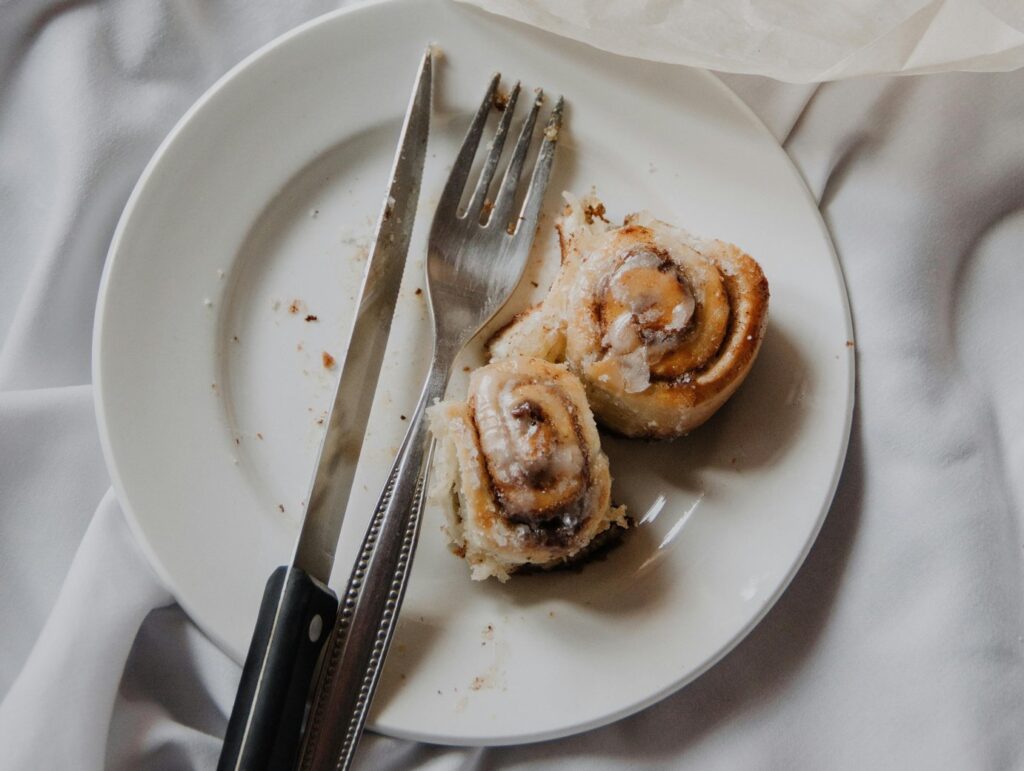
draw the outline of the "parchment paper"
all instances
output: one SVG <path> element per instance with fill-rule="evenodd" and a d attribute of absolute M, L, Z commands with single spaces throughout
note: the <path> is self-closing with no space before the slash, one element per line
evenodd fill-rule
<path fill-rule="evenodd" d="M 700 0 L 462 0 L 479 7 L 618 54 L 733 73 L 757 74 L 791 82 L 818 82 L 872 74 L 916 74 L 946 71 L 1007 71 L 1024 66 L 1024 3 L 1009 0 Z"/>

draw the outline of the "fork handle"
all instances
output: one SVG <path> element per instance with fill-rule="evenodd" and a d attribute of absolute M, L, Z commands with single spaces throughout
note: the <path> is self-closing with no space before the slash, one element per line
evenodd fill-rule
<path fill-rule="evenodd" d="M 434 444 L 427 445 L 426 407 L 444 393 L 450 368 L 435 361 L 421 394 L 420 400 L 372 517 L 336 617 L 335 626 L 309 720 L 300 768 L 306 771 L 349 768 L 379 679 L 401 606 L 416 545 L 425 495 L 426 477 Z"/>

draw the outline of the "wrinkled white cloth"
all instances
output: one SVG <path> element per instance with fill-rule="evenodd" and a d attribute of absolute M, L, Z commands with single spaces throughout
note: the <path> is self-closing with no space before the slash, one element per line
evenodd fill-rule
<path fill-rule="evenodd" d="M 502 15 L 623 55 L 732 73 L 754 74 L 796 83 L 820 82 L 865 75 L 916 74 L 951 71 L 1008 71 L 1024 65 L 1024 6 L 1012 0 L 751 0 L 717 0 L 713 2 L 665 0 L 461 0 Z"/>
<path fill-rule="evenodd" d="M 591 768 L 1024 768 L 1024 620 L 1022 616 L 1024 464 L 1024 269 L 1024 72 L 857 80 L 800 88 L 753 77 L 725 77 L 781 139 L 819 201 L 846 272 L 857 332 L 858 402 L 847 465 L 829 518 L 805 565 L 775 608 L 738 648 L 691 686 L 637 716 L 580 736 L 536 745 L 496 749 L 438 748 L 369 735 L 361 748 L 360 767 L 378 769 Z M 191 623 L 148 568 L 108 488 L 92 412 L 89 363 L 91 323 L 100 270 L 117 217 L 145 162 L 183 111 L 232 63 L 285 30 L 329 8 L 326 2 L 8 0 L 0 3 L 0 695 L 0 769 L 205 769 L 214 767 L 239 670 Z"/>

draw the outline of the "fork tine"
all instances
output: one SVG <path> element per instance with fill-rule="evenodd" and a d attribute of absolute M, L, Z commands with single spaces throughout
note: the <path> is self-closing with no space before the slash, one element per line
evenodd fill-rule
<path fill-rule="evenodd" d="M 516 82 L 506 102 L 503 115 L 498 126 L 495 134 L 489 146 L 490 149 L 472 199 L 467 208 L 466 216 L 479 220 L 489 188 L 504 146 L 520 89 L 520 83 Z"/>
<path fill-rule="evenodd" d="M 511 159 L 502 181 L 489 222 L 501 227 L 507 227 L 510 223 L 510 218 L 515 199 L 516 190 L 529 148 L 536 120 L 540 107 L 543 102 L 543 92 L 538 88 L 531 111 L 524 122 Z"/>
<path fill-rule="evenodd" d="M 487 118 L 494 101 L 494 97 L 500 78 L 500 73 L 494 73 L 483 100 L 469 128 L 438 203 L 437 212 L 445 211 L 456 217 L 459 202 L 466 184 Z"/>
<path fill-rule="evenodd" d="M 549 180 L 561 125 L 564 100 L 560 95 L 544 130 L 544 137 L 531 178 L 519 222 L 514 229 L 516 233 L 522 232 L 531 237 L 536 228 L 541 206 Z"/>

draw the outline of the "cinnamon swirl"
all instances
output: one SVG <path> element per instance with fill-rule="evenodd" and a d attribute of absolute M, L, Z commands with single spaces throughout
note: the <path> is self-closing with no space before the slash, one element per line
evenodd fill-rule
<path fill-rule="evenodd" d="M 629 437 L 670 438 L 683 435 L 707 420 L 735 391 L 749 372 L 760 347 L 766 326 L 769 294 L 767 281 L 758 263 L 736 246 L 720 241 L 703 239 L 642 213 L 628 216 L 620 228 L 604 220 L 604 207 L 594 196 L 579 200 L 566 195 L 567 205 L 557 224 L 562 256 L 561 268 L 546 299 L 513 321 L 490 342 L 491 360 L 526 354 L 566 363 L 583 381 L 591 407 L 603 425 Z"/>
<path fill-rule="evenodd" d="M 611 507 L 609 468 L 581 382 L 563 366 L 537 359 L 516 356 L 482 367 L 471 374 L 466 402 L 448 401 L 433 406 L 429 412 L 431 429 L 438 441 L 433 472 L 432 493 L 448 511 L 447 533 L 454 550 L 468 561 L 475 581 L 493 576 L 505 582 L 512 573 L 528 566 L 548 568 L 574 561 L 587 554 L 596 539 L 626 526 L 625 507 Z"/>

